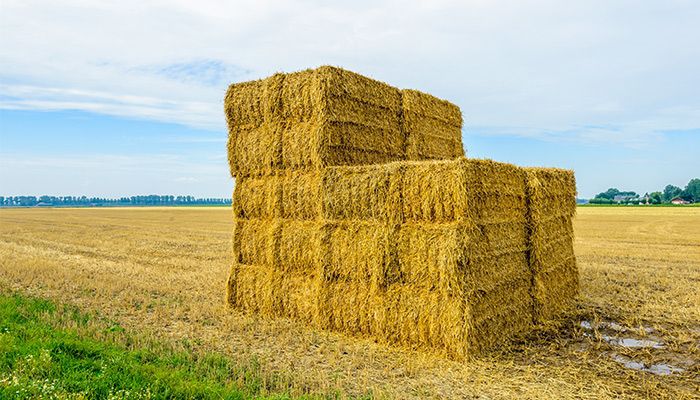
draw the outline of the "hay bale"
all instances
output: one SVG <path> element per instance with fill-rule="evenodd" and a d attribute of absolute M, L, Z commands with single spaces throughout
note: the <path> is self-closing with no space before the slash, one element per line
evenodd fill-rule
<path fill-rule="evenodd" d="M 444 350 L 450 356 L 461 358 L 467 354 L 467 344 L 468 324 L 466 320 L 466 304 L 462 296 L 453 296 L 431 290 L 423 286 L 418 286 L 407 284 L 395 284 L 388 287 L 386 291 L 381 295 L 381 302 L 375 313 L 380 329 L 378 338 L 384 342 L 408 345 L 412 347 L 427 347 Z"/>
<path fill-rule="evenodd" d="M 321 190 L 322 174 L 320 171 L 294 170 L 285 170 L 280 173 L 281 179 L 281 199 L 282 217 L 286 219 L 307 220 L 314 220 L 319 218 L 322 208 L 321 198 L 322 194 Z"/>
<path fill-rule="evenodd" d="M 233 195 L 233 209 L 235 218 L 244 219 L 264 219 L 279 218 L 282 212 L 282 194 L 281 177 L 276 175 L 268 176 L 241 176 L 236 179 L 236 184 Z"/>
<path fill-rule="evenodd" d="M 463 223 L 454 223 L 436 224 L 406 223 L 401 226 L 397 234 L 396 249 L 398 262 L 396 271 L 390 271 L 389 281 L 423 287 L 437 292 L 459 296 L 464 296 L 465 276 L 465 242 L 468 238 Z"/>
<path fill-rule="evenodd" d="M 430 95 L 414 90 L 402 90 L 402 126 L 406 140 L 406 159 L 411 160 L 444 159 L 452 159 L 465 156 L 462 144 L 462 115 L 458 107 L 453 104 Z"/>
<path fill-rule="evenodd" d="M 317 275 L 322 274 L 326 255 L 328 228 L 325 223 L 317 221 L 307 221 L 285 220 L 280 225 L 280 234 L 278 264 L 276 265 L 277 269 L 286 273 L 292 271 Z"/>
<path fill-rule="evenodd" d="M 238 263 L 234 263 L 233 268 L 235 272 L 230 275 L 233 289 L 229 291 L 231 303 L 234 307 L 245 310 L 250 313 L 268 316 L 274 316 L 279 315 L 280 305 L 280 301 L 277 295 L 280 284 L 280 275 L 275 271 L 274 267 L 255 265 L 246 265 Z"/>
<path fill-rule="evenodd" d="M 266 79 L 230 85 L 224 100 L 226 118 L 229 128 L 229 135 L 227 145 L 230 170 L 232 176 L 270 174 L 281 166 L 282 158 L 282 133 L 285 125 L 275 116 L 281 112 L 281 92 L 284 79 L 284 74 L 276 74 Z"/>
<path fill-rule="evenodd" d="M 228 152 L 232 176 L 269 174 L 279 169 L 305 169 L 339 165 L 367 165 L 407 159 L 407 150 L 413 154 L 409 159 L 428 159 L 455 158 L 464 155 L 461 140 L 461 114 L 458 107 L 450 103 L 416 91 L 406 90 L 402 91 L 386 84 L 340 68 L 324 66 L 319 68 L 287 74 L 276 74 L 266 79 L 230 85 L 225 100 L 225 108 L 229 130 Z"/>
<path fill-rule="evenodd" d="M 286 78 L 282 98 L 284 112 L 280 116 L 288 126 L 283 133 L 283 164 L 285 168 L 303 168 L 336 165 L 353 165 L 383 162 L 401 159 L 403 154 L 403 136 L 400 125 L 400 115 L 401 107 L 399 90 L 383 83 L 339 68 L 325 66 L 317 69 L 288 74 Z"/>
<path fill-rule="evenodd" d="M 573 246 L 574 234 L 572 220 L 576 210 L 576 194 L 575 179 L 572 171 L 550 168 L 526 168 L 528 196 L 528 216 L 530 233 L 529 237 L 530 247 L 529 257 L 533 278 L 533 291 L 535 319 L 540 322 L 559 318 L 574 306 L 579 287 L 578 274 Z"/>
<path fill-rule="evenodd" d="M 281 231 L 281 226 L 280 221 L 276 220 L 272 221 L 251 219 L 252 220 L 236 219 L 234 223 L 233 251 L 235 262 L 246 265 L 257 265 L 271 267 L 278 265 L 279 261 L 279 243 Z"/>
<path fill-rule="evenodd" d="M 403 205 L 402 210 L 405 221 L 426 222 L 453 222 L 457 221 L 464 222 L 471 218 L 468 214 L 469 210 L 468 193 L 466 170 L 462 161 L 457 160 L 453 161 L 417 162 L 409 162 L 401 163 L 405 165 L 402 175 L 402 197 Z"/>
<path fill-rule="evenodd" d="M 325 281 L 365 282 L 372 286 L 380 287 L 386 284 L 387 271 L 395 261 L 390 246 L 394 233 L 393 229 L 385 224 L 365 221 L 340 221 L 332 223 L 327 223 L 328 235 L 328 252 L 323 277 Z"/>
<path fill-rule="evenodd" d="M 400 223 L 402 218 L 401 213 L 401 163 L 390 163 L 376 166 L 332 167 L 324 170 L 322 184 L 323 217 L 330 220 L 349 220 L 382 221 L 390 223 Z"/>

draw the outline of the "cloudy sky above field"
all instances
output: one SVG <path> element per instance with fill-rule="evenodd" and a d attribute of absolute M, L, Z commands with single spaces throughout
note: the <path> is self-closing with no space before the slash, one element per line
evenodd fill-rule
<path fill-rule="evenodd" d="M 227 84 L 266 76 L 277 71 L 290 71 L 327 64 L 342 66 L 404 88 L 418 88 L 460 105 L 465 119 L 464 142 L 469 155 L 526 165 L 556 166 L 576 169 L 580 195 L 586 198 L 611 186 L 642 192 L 656 190 L 670 183 L 682 186 L 700 173 L 700 32 L 700 3 L 696 1 L 466 1 L 383 1 L 328 2 L 204 1 L 116 1 L 112 2 L 0 0 L 0 195 L 40 194 L 117 196 L 154 193 L 228 197 L 233 184 L 226 167 L 225 146 L 226 134 L 221 102 Z"/>

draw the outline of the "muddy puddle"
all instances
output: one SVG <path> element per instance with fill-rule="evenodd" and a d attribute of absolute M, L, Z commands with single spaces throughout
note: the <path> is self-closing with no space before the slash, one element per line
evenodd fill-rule
<path fill-rule="evenodd" d="M 628 357 L 617 354 L 613 354 L 610 358 L 627 368 L 651 373 L 657 375 L 670 375 L 674 373 L 681 373 L 685 369 L 668 364 L 662 363 L 647 365 L 641 362 L 636 361 Z"/>
<path fill-rule="evenodd" d="M 612 345 L 627 349 L 664 349 L 666 344 L 660 339 L 652 336 L 646 337 L 639 337 L 638 332 L 644 332 L 645 336 L 653 333 L 655 329 L 648 327 L 642 327 L 638 329 L 629 329 L 613 321 L 609 321 L 599 322 L 594 324 L 585 320 L 580 322 L 580 327 L 584 329 L 584 336 L 592 338 L 597 337 Z M 682 373 L 685 369 L 675 365 L 664 363 L 653 363 L 649 364 L 641 362 L 629 357 L 615 353 L 611 353 L 610 356 L 613 360 L 622 365 L 626 368 L 650 373 L 663 376 L 670 375 L 676 373 Z"/>

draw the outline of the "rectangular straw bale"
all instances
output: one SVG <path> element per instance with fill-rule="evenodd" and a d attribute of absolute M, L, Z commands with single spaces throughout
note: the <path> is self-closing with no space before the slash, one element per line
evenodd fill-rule
<path fill-rule="evenodd" d="M 576 187 L 574 171 L 554 168 L 545 168 L 531 167 L 526 169 L 525 167 L 528 193 L 530 200 L 531 215 L 537 218 L 544 218 L 555 215 L 559 215 L 574 216 L 576 209 Z"/>
<path fill-rule="evenodd" d="M 317 272 L 309 271 L 286 271 L 280 273 L 279 286 L 275 288 L 279 300 L 280 308 L 280 315 L 300 321 L 316 325 L 319 321 L 319 315 L 321 306 L 321 281 Z"/>
<path fill-rule="evenodd" d="M 321 193 L 322 172 L 317 170 L 286 170 L 280 173 L 281 177 L 281 194 L 282 216 L 286 219 L 309 220 L 317 219 L 322 209 Z"/>
<path fill-rule="evenodd" d="M 241 176 L 236 179 L 236 183 L 233 195 L 233 203 L 234 217 L 242 219 L 270 219 L 280 217 L 282 208 L 281 197 L 281 178 L 275 175 L 261 177 L 255 176 Z"/>
<path fill-rule="evenodd" d="M 381 330 L 376 312 L 379 307 L 379 288 L 365 280 L 323 280 L 320 289 L 320 304 L 318 321 L 322 327 L 344 332 L 356 334 L 377 336 Z"/>
<path fill-rule="evenodd" d="M 538 321 L 554 319 L 563 314 L 573 304 L 578 291 L 578 270 L 573 249 L 574 234 L 572 220 L 576 210 L 576 191 L 574 175 L 572 171 L 551 168 L 526 168 L 527 196 L 529 211 L 528 215 L 530 230 L 530 266 L 534 275 L 533 280 L 534 284 L 533 293 L 535 304 L 535 316 Z"/>
<path fill-rule="evenodd" d="M 451 356 L 463 357 L 467 353 L 466 344 L 467 328 L 464 298 L 434 291 L 422 286 L 416 286 L 408 284 L 396 284 L 388 287 L 382 296 L 382 301 L 375 314 L 379 318 L 381 327 L 381 339 L 391 343 L 396 343 L 414 346 L 426 346 L 444 350 Z"/>
<path fill-rule="evenodd" d="M 253 265 L 259 265 L 269 267 L 273 267 L 277 265 L 278 261 L 278 247 L 281 227 L 279 221 L 253 219 L 249 220 L 241 219 L 234 220 L 234 235 L 233 242 L 234 260 L 240 264 Z"/>
<path fill-rule="evenodd" d="M 391 239 L 395 230 L 385 224 L 360 221 L 343 221 L 327 224 L 328 234 L 329 252 L 325 267 L 324 276 L 324 281 L 341 281 L 366 282 L 374 286 L 381 286 L 385 284 L 387 271 L 395 261 L 390 247 Z"/>
<path fill-rule="evenodd" d="M 401 184 L 400 165 L 395 163 L 381 165 L 342 167 L 330 167 L 325 169 L 323 173 L 322 188 L 323 214 L 324 218 L 332 220 L 349 220 L 354 219 L 372 221 L 385 221 L 391 223 L 399 223 L 401 219 Z"/>
<path fill-rule="evenodd" d="M 326 258 L 327 248 L 327 227 L 322 221 L 308 221 L 286 220 L 281 223 L 279 247 L 279 263 L 277 267 L 280 271 L 287 272 L 295 272 L 299 274 L 307 273 L 319 276 L 322 272 L 323 264 Z"/>
<path fill-rule="evenodd" d="M 282 156 L 282 134 L 284 127 L 280 117 L 281 109 L 281 91 L 284 78 L 283 74 L 276 74 L 263 80 L 233 84 L 229 86 L 224 102 L 225 113 L 229 129 L 229 135 L 227 144 L 230 168 L 232 176 L 247 175 L 258 175 L 270 173 L 281 166 Z"/>
<path fill-rule="evenodd" d="M 470 258 L 467 264 L 465 274 L 465 286 L 464 291 L 468 297 L 469 293 L 480 292 L 487 292 L 493 290 L 495 286 L 506 284 L 510 282 L 530 281 L 532 277 L 528 262 L 528 253 L 525 251 L 518 251 L 478 258 Z"/>
<path fill-rule="evenodd" d="M 315 69 L 286 74 L 277 74 L 262 80 L 231 85 L 224 100 L 229 130 L 228 153 L 232 175 L 265 175 L 284 168 L 302 169 L 338 165 L 362 165 L 383 163 L 406 159 L 407 136 L 414 141 L 408 147 L 415 154 L 409 159 L 454 158 L 464 155 L 461 140 L 461 113 L 457 107 L 447 102 L 416 91 L 402 91 L 386 84 L 340 68 L 326 66 Z"/>
<path fill-rule="evenodd" d="M 257 127 L 261 125 L 265 122 L 265 115 L 263 103 L 264 87 L 264 80 L 254 80 L 230 85 L 227 91 L 225 99 L 225 115 L 229 128 L 244 128 Z"/>
<path fill-rule="evenodd" d="M 282 160 L 282 156 L 281 152 L 283 127 L 276 125 L 264 124 L 260 126 L 252 128 L 229 128 L 229 138 L 227 144 L 231 174 L 234 177 L 250 175 L 259 175 L 272 174 L 281 167 Z"/>
<path fill-rule="evenodd" d="M 533 327 L 532 312 L 532 308 L 527 302 L 531 298 L 525 297 L 513 305 L 502 311 L 499 315 L 491 316 L 479 321 L 475 322 L 470 326 L 469 347 L 473 354 L 486 349 L 491 348 L 504 341 L 516 337 L 525 333 Z M 522 303 L 524 299 L 527 303 Z"/>
<path fill-rule="evenodd" d="M 560 317 L 569 310 L 573 308 L 575 304 L 575 299 L 579 291 L 579 276 L 575 258 L 571 257 L 562 260 L 558 267 L 536 274 L 534 284 L 535 317 L 539 321 L 551 320 Z"/>
<path fill-rule="evenodd" d="M 396 250 L 398 261 L 398 271 L 390 271 L 388 278 L 389 282 L 400 282 L 422 287 L 442 293 L 463 296 L 465 261 L 465 229 L 461 223 L 433 224 L 407 223 L 401 226 L 396 237 Z"/>
<path fill-rule="evenodd" d="M 352 72 L 333 67 L 321 67 L 315 70 L 308 70 L 287 75 L 282 95 L 283 115 L 288 125 L 283 134 L 283 165 L 288 168 L 305 168 L 310 166 L 353 165 L 400 160 L 403 156 L 403 135 L 400 122 L 401 108 L 401 97 L 398 89 Z"/>
<path fill-rule="evenodd" d="M 402 189 L 403 215 L 405 221 L 442 222 L 466 222 L 469 218 L 468 212 L 469 208 L 466 171 L 462 161 L 435 161 L 431 162 L 403 162 L 404 168 L 402 172 Z"/>
<path fill-rule="evenodd" d="M 401 90 L 402 97 L 403 117 L 402 123 L 404 134 L 406 138 L 406 155 L 409 160 L 444 159 L 451 159 L 464 156 L 464 150 L 462 144 L 462 116 L 458 107 L 446 101 L 415 90 Z"/>
<path fill-rule="evenodd" d="M 229 289 L 229 293 L 231 304 L 236 307 L 251 313 L 260 314 L 270 316 L 277 315 L 279 310 L 279 299 L 277 295 L 277 289 L 280 285 L 279 276 L 275 271 L 274 267 L 255 265 L 246 265 L 234 263 L 230 276 Z"/>
<path fill-rule="evenodd" d="M 471 160 L 461 159 L 465 164 L 470 208 L 472 212 L 471 216 L 476 223 L 526 221 L 527 215 L 527 206 L 525 180 L 525 174 L 522 169 L 514 165 L 486 160 Z"/>

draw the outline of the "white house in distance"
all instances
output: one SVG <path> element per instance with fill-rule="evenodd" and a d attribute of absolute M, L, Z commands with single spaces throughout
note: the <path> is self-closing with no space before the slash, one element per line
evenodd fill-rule
<path fill-rule="evenodd" d="M 671 204 L 678 205 L 690 204 L 689 203 L 689 202 L 679 197 L 676 197 L 671 200 Z"/>

